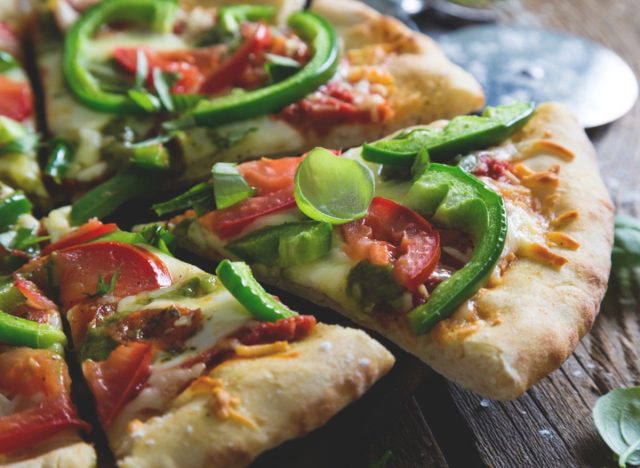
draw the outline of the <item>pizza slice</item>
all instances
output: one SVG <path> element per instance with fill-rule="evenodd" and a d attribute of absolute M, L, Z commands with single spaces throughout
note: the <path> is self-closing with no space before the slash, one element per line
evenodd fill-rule
<path fill-rule="evenodd" d="M 470 112 L 483 105 L 483 93 L 471 76 L 449 62 L 434 42 L 357 1 L 317 0 L 310 11 L 302 11 L 302 1 L 279 1 L 216 7 L 217 2 L 177 2 L 173 0 L 119 0 L 106 2 L 53 0 L 38 13 L 32 32 L 43 89 L 48 133 L 60 142 L 49 161 L 66 193 L 83 191 L 109 178 L 98 195 L 74 206 L 73 219 L 79 225 L 92 216 L 104 217 L 125 199 L 151 193 L 153 188 L 176 187 L 208 178 L 211 165 L 217 161 L 237 161 L 264 155 L 296 154 L 320 144 L 343 147 L 361 144 L 406 126 Z M 104 192 L 115 193 L 110 202 L 96 206 L 95 199 Z M 155 184 L 144 183 L 153 177 Z"/>
<path fill-rule="evenodd" d="M 260 453 L 321 426 L 346 405 L 359 397 L 393 365 L 394 358 L 388 351 L 362 331 L 317 323 L 314 317 L 293 312 L 259 286 L 245 263 L 220 263 L 216 277 L 169 255 L 170 235 L 155 225 L 135 234 L 117 230 L 116 226 L 94 220 L 59 238 L 43 250 L 43 256 L 21 269 L 26 278 L 52 286 L 49 278 L 56 278 L 59 299 L 68 321 L 85 380 L 95 398 L 97 414 L 120 467 L 189 466 L 245 466 Z"/>
<path fill-rule="evenodd" d="M 0 180 L 26 192 L 38 204 L 45 206 L 49 205 L 49 197 L 42 181 L 40 168 L 38 164 L 37 151 L 38 137 L 35 130 L 35 113 L 31 86 L 22 64 L 22 53 L 19 35 L 19 18 L 13 15 L 15 9 L 0 10 Z"/>
<path fill-rule="evenodd" d="M 213 167 L 213 184 L 195 188 L 168 202 L 155 206 L 159 214 L 192 207 L 168 223 L 181 245 L 210 259 L 241 259 L 251 264 L 260 280 L 337 310 L 363 326 L 380 332 L 448 377 L 481 394 L 498 399 L 515 398 L 562 363 L 591 326 L 608 282 L 612 236 L 612 206 L 596 167 L 593 148 L 572 115 L 560 105 L 514 104 L 486 109 L 482 116 L 464 116 L 402 131 L 384 140 L 340 154 L 318 148 L 303 156 L 272 160 L 267 158 L 230 167 L 219 164 Z"/>
<path fill-rule="evenodd" d="M 92 446 L 84 442 L 80 436 L 80 430 L 88 430 L 88 425 L 79 418 L 70 394 L 71 381 L 63 355 L 66 338 L 62 330 L 62 321 L 56 305 L 31 281 L 19 274 L 8 274 L 0 277 L 0 465 L 11 467 L 46 467 L 50 466 L 81 467 L 95 465 L 96 457 Z M 5 199 L 0 200 L 0 221 L 6 226 L 13 223 L 11 209 L 15 211 L 16 205 L 8 205 Z M 3 260 L 5 267 L 11 264 L 5 256 Z M 6 230 L 0 235 L 6 237 L 10 231 Z M 31 215 L 23 212 L 22 218 Z"/>

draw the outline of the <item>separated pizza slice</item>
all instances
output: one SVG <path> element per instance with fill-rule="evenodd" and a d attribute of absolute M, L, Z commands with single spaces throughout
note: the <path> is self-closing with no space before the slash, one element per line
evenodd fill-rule
<path fill-rule="evenodd" d="M 592 324 L 605 290 L 609 271 L 612 236 L 612 205 L 596 168 L 593 147 L 569 111 L 556 104 L 516 104 L 486 109 L 481 117 L 466 116 L 406 130 L 384 140 L 340 154 L 318 148 L 303 156 L 276 160 L 264 159 L 235 166 L 216 165 L 213 169 L 213 189 L 205 184 L 155 208 L 159 214 L 189 207 L 193 208 L 169 222 L 181 245 L 206 257 L 241 259 L 251 264 L 260 279 L 345 314 L 354 321 L 383 334 L 448 377 L 481 394 L 498 399 L 514 398 L 563 363 Z"/>
<path fill-rule="evenodd" d="M 317 323 L 312 316 L 298 315 L 259 287 L 245 263 L 221 263 L 217 277 L 172 257 L 166 249 L 171 240 L 168 233 L 154 226 L 134 235 L 95 220 L 60 238 L 43 250 L 44 256 L 23 268 L 23 274 L 37 282 L 47 282 L 46 271 L 53 272 L 62 304 L 87 384 L 95 397 L 97 413 L 120 467 L 191 466 L 244 466 L 264 451 L 320 427 L 345 406 L 359 397 L 392 366 L 394 359 L 388 351 L 362 331 Z"/>
<path fill-rule="evenodd" d="M 19 16 L 15 16 L 16 9 L 0 10 L 0 180 L 26 192 L 37 203 L 46 207 L 49 203 L 49 196 L 42 181 L 37 155 L 38 136 L 35 129 L 35 113 L 32 88 L 23 66 L 22 49 L 19 34 L 21 21 Z"/>
<path fill-rule="evenodd" d="M 31 281 L 18 273 L 0 276 L 0 465 L 12 467 L 45 467 L 54 466 L 83 467 L 95 465 L 96 457 L 92 446 L 84 442 L 80 436 L 80 430 L 88 430 L 88 425 L 79 418 L 70 395 L 70 378 L 63 355 L 66 338 L 62 330 L 62 321 L 56 305 Z M 17 201 L 15 195 L 10 204 L 6 198 L 0 200 L 0 222 L 3 226 L 2 239 L 18 235 L 21 228 L 12 230 L 7 227 L 15 224 Z M 2 259 L 5 269 L 16 262 L 5 255 Z M 20 223 L 30 214 L 22 213 Z M 35 248 L 38 242 L 34 241 L 30 244 Z"/>
<path fill-rule="evenodd" d="M 356 1 L 317 0 L 310 11 L 302 11 L 302 2 L 294 1 L 216 7 L 217 2 L 177 2 L 173 0 L 118 0 L 106 2 L 51 0 L 39 14 L 32 29 L 43 90 L 49 135 L 61 139 L 48 165 L 68 192 L 86 189 L 118 173 L 101 191 L 117 194 L 107 204 L 96 206 L 95 198 L 81 201 L 72 214 L 78 224 L 93 216 L 105 216 L 125 199 L 151 193 L 155 188 L 179 186 L 207 178 L 212 162 L 235 161 L 261 156 L 299 153 L 320 144 L 341 147 L 357 145 L 403 127 L 473 111 L 483 104 L 483 94 L 472 77 L 448 61 L 434 41 Z"/>

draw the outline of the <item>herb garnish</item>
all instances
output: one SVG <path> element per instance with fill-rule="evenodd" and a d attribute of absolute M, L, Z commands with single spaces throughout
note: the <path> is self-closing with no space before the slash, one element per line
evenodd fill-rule
<path fill-rule="evenodd" d="M 88 297 L 93 298 L 102 297 L 106 295 L 111 293 L 115 288 L 120 271 L 120 266 L 118 266 L 113 273 L 107 282 L 106 277 L 101 274 L 99 275 L 96 290 L 94 293 L 85 293 Z"/>

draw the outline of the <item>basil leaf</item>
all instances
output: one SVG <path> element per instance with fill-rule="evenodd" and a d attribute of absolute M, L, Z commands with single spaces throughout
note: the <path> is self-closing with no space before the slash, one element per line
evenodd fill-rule
<path fill-rule="evenodd" d="M 173 102 L 170 91 L 170 85 L 167 80 L 170 75 L 163 73 L 161 69 L 156 67 L 152 70 L 153 85 L 164 108 L 169 111 L 173 111 L 174 107 Z"/>
<path fill-rule="evenodd" d="M 213 185 L 216 208 L 221 209 L 231 206 L 253 195 L 255 191 L 238 171 L 236 164 L 223 162 L 214 164 L 212 171 Z"/>
<path fill-rule="evenodd" d="M 593 419 L 597 429 L 602 438 L 611 449 L 619 458 L 619 466 L 623 468 L 627 464 L 636 465 L 640 464 L 640 387 L 629 387 L 616 389 L 599 398 L 593 409 Z"/>
<path fill-rule="evenodd" d="M 634 302 L 640 292 L 640 220 L 632 217 L 621 215 L 615 217 L 615 227 L 614 244 L 612 252 L 612 275 L 620 294 L 621 299 L 625 302 Z"/>
<path fill-rule="evenodd" d="M 295 199 L 300 210 L 306 215 L 312 219 L 333 224 L 342 224 L 365 216 L 374 194 L 375 184 L 373 175 L 369 169 L 358 161 L 338 156 L 323 148 L 316 148 L 307 155 L 298 168 L 295 177 Z"/>

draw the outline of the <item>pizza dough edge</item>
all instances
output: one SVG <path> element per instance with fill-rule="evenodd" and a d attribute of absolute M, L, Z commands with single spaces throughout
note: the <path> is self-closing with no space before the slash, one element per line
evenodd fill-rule
<path fill-rule="evenodd" d="M 237 411 L 258 427 L 244 425 L 233 419 L 222 419 L 211 410 L 211 396 L 201 395 L 162 416 L 146 421 L 139 437 L 127 436 L 126 444 L 131 448 L 118 458 L 120 467 L 183 466 L 188 459 L 190 466 L 245 466 L 263 452 L 293 438 L 300 437 L 321 426 L 347 405 L 357 399 L 391 368 L 395 360 L 385 348 L 362 331 L 333 325 L 317 324 L 312 334 L 300 341 L 290 343 L 288 352 L 252 359 L 232 359 L 213 369 L 209 376 L 223 381 L 225 391 L 240 400 Z"/>

